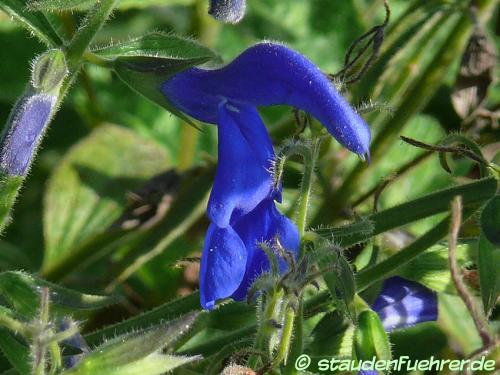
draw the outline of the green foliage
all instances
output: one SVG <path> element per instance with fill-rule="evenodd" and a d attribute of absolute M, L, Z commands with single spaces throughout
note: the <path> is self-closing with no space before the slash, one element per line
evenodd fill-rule
<path fill-rule="evenodd" d="M 72 314 L 88 315 L 90 311 L 103 308 L 116 303 L 120 298 L 84 294 L 73 291 L 22 272 L 7 271 L 0 273 L 0 291 L 2 298 L 7 304 L 11 308 L 26 319 L 34 318 L 37 313 L 39 308 L 36 302 L 40 299 L 41 290 L 45 287 L 49 288 L 51 305 L 54 314 L 61 316 Z"/>
<path fill-rule="evenodd" d="M 78 365 L 62 373 L 66 375 L 94 375 L 117 375 L 122 374 L 139 375 L 145 373 L 159 375 L 180 366 L 200 359 L 200 357 L 188 357 L 168 355 L 159 353 L 161 349 L 171 346 L 173 342 L 185 333 L 191 326 L 196 318 L 196 314 L 192 314 L 166 325 L 157 325 L 143 331 L 139 331 L 119 336 L 104 343 L 96 348 L 83 359 Z"/>
<path fill-rule="evenodd" d="M 169 165 L 165 151 L 153 141 L 140 138 L 133 132 L 125 128 L 113 125 L 107 125 L 97 129 L 73 148 L 58 165 L 50 179 L 45 196 L 45 236 L 46 242 L 44 262 L 42 269 L 44 273 L 50 273 L 52 269 L 69 258 L 76 256 L 73 250 L 79 247 L 87 240 L 103 232 L 121 215 L 126 199 L 126 192 L 135 190 L 147 180 Z"/>
<path fill-rule="evenodd" d="M 42 41 L 49 46 L 57 46 L 61 44 L 61 39 L 45 15 L 41 12 L 32 12 L 27 9 L 27 0 L 2 0 L 0 3 L 0 9 L 6 12 L 7 14 L 16 19 L 25 27 Z"/>

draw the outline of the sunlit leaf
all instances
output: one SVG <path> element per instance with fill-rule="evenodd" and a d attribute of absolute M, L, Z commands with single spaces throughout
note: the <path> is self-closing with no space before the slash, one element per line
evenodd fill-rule
<path fill-rule="evenodd" d="M 45 196 L 45 211 L 44 215 L 46 248 L 42 272 L 49 274 L 51 270 L 74 255 L 72 249 L 83 242 L 104 231 L 122 214 L 127 198 L 127 193 L 134 190 L 150 178 L 166 169 L 168 165 L 166 151 L 153 141 L 144 139 L 131 130 L 113 125 L 106 125 L 97 129 L 70 150 L 51 177 Z"/>
<path fill-rule="evenodd" d="M 77 366 L 65 372 L 64 375 L 117 375 L 121 374 L 140 375 L 145 373 L 153 375 L 162 374 L 178 366 L 200 359 L 200 356 L 186 357 L 162 354 L 158 352 L 163 348 L 170 346 L 186 332 L 193 325 L 198 313 L 191 313 L 185 317 L 169 323 L 155 326 L 143 331 L 139 331 L 119 336 L 106 342 L 87 355 Z"/>

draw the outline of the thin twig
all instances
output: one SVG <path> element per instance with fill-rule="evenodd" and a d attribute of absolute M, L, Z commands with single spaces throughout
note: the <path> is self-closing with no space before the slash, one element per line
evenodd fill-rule
<path fill-rule="evenodd" d="M 490 335 L 487 324 L 484 319 L 484 315 L 478 310 L 477 306 L 462 279 L 457 262 L 456 251 L 460 227 L 462 222 L 462 200 L 460 196 L 454 198 L 452 205 L 452 214 L 451 227 L 449 237 L 449 265 L 452 278 L 458 294 L 463 301 L 470 313 L 483 344 L 483 348 L 489 347 L 493 341 Z"/>
<path fill-rule="evenodd" d="M 471 159 L 479 164 L 481 164 L 487 167 L 490 167 L 490 163 L 473 152 L 468 149 L 463 147 L 445 146 L 438 146 L 430 145 L 420 141 L 409 138 L 404 136 L 400 136 L 401 140 L 413 146 L 431 151 L 439 152 L 444 153 L 454 153 Z"/>
<path fill-rule="evenodd" d="M 419 155 L 402 166 L 395 172 L 390 176 L 390 179 L 385 179 L 358 198 L 352 205 L 353 209 L 358 206 L 371 196 L 385 188 L 388 182 L 392 182 L 402 176 L 411 169 L 416 166 L 421 162 L 428 158 L 432 153 L 430 150 Z"/>

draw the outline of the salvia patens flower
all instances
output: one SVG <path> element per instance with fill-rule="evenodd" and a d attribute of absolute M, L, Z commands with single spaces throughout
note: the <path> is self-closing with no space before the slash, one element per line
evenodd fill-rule
<path fill-rule="evenodd" d="M 419 323 L 437 320 L 438 315 L 437 294 L 418 283 L 395 276 L 385 280 L 381 291 L 372 305 L 372 309 L 378 314 L 380 318 L 385 331 L 390 332 L 397 329 L 407 328 Z M 358 372 L 358 375 L 378 375 L 379 373 L 374 370 L 363 370 Z"/>
<path fill-rule="evenodd" d="M 361 156 L 368 155 L 370 132 L 366 124 L 341 96 L 322 72 L 305 57 L 283 45 L 265 42 L 258 44 L 246 50 L 231 63 L 219 69 L 211 70 L 192 68 L 176 74 L 162 84 L 161 89 L 167 100 L 180 110 L 200 121 L 218 125 L 218 144 L 219 160 L 214 184 L 208 204 L 208 216 L 211 222 L 205 241 L 201 262 L 200 281 L 201 304 L 205 308 L 211 309 L 217 300 L 229 297 L 239 300 L 244 298 L 249 287 L 256 277 L 269 269 L 269 262 L 260 245 L 265 242 L 273 247 L 278 242 L 284 250 L 296 255 L 299 246 L 299 237 L 297 229 L 291 221 L 279 213 L 273 201 L 281 199 L 281 187 L 274 189 L 271 168 L 275 156 L 270 137 L 257 111 L 256 106 L 287 104 L 305 110 L 317 118 L 341 144 Z M 281 262 L 281 267 L 286 268 L 285 262 Z"/>
<path fill-rule="evenodd" d="M 381 292 L 373 303 L 372 308 L 379 316 L 386 331 L 389 332 L 397 329 L 410 327 L 418 323 L 437 320 L 438 313 L 437 298 L 436 294 L 427 288 L 415 282 L 395 276 L 388 279 L 384 282 Z"/>
<path fill-rule="evenodd" d="M 209 14 L 213 16 L 214 18 L 223 22 L 232 23 L 238 23 L 244 17 L 246 9 L 246 0 L 210 0 L 209 10 Z"/>

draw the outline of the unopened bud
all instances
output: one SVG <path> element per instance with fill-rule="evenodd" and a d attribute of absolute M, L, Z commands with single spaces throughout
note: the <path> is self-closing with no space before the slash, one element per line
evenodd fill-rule
<path fill-rule="evenodd" d="M 358 325 L 354 333 L 353 348 L 353 352 L 358 360 L 370 360 L 374 357 L 383 360 L 387 360 L 391 359 L 391 352 L 389 340 L 381 321 L 377 313 L 371 310 L 365 310 L 359 314 L 358 321 Z"/>
<path fill-rule="evenodd" d="M 34 94 L 23 97 L 15 105 L 3 135 L 0 141 L 0 169 L 8 175 L 13 176 L 24 176 L 26 175 L 39 143 L 50 119 L 57 100 L 57 96 L 46 94 Z"/>
<path fill-rule="evenodd" d="M 210 0 L 209 13 L 211 15 L 216 19 L 223 22 L 232 23 L 238 23 L 244 17 L 246 9 L 246 0 Z"/>
<path fill-rule="evenodd" d="M 46 52 L 36 59 L 33 65 L 31 83 L 35 91 L 41 93 L 54 93 L 54 91 L 58 91 L 63 80 L 67 73 L 67 68 L 64 53 L 60 50 L 53 49 Z"/>

